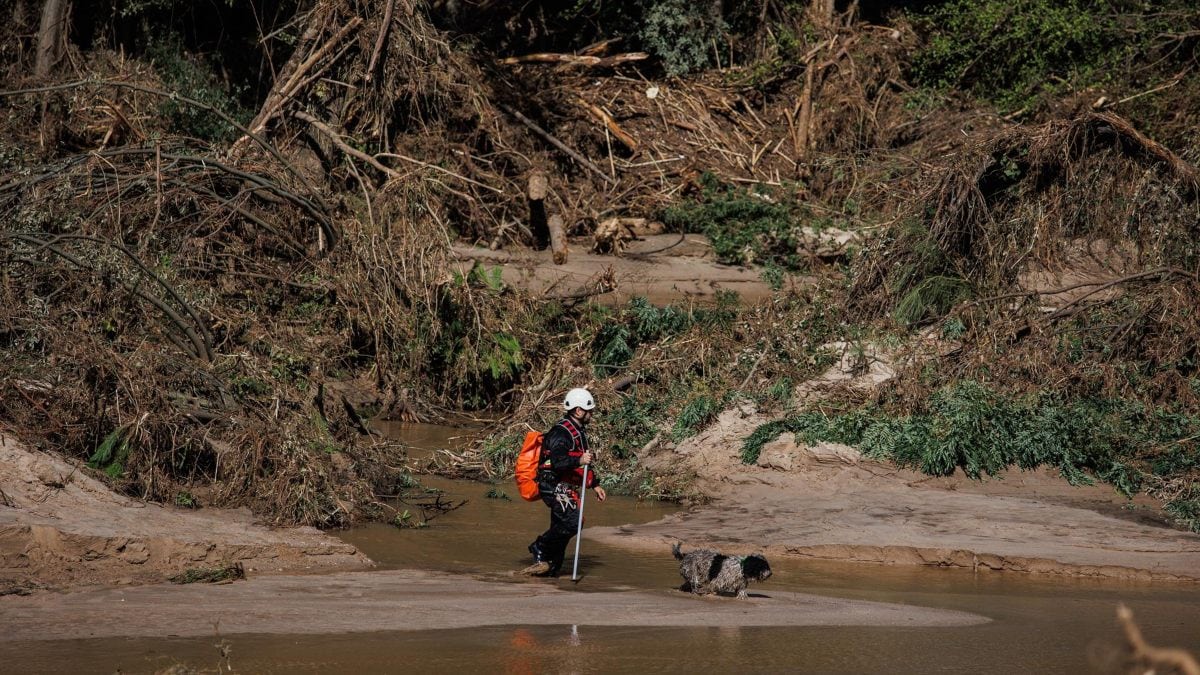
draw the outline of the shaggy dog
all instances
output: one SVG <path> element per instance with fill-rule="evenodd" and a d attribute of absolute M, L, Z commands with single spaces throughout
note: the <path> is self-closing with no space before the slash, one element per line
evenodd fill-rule
<path fill-rule="evenodd" d="M 680 561 L 680 573 L 685 581 L 681 589 L 700 595 L 714 593 L 721 595 L 736 595 L 739 599 L 747 596 L 746 589 L 750 581 L 764 581 L 770 577 L 772 573 L 766 559 L 760 554 L 745 556 L 727 556 L 711 550 L 699 549 L 683 554 L 679 542 L 672 549 L 674 557 Z"/>

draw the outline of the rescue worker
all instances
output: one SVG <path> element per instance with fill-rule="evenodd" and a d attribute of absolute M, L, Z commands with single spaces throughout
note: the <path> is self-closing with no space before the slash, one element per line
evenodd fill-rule
<path fill-rule="evenodd" d="M 533 556 L 533 563 L 523 571 L 527 574 L 541 576 L 557 576 L 563 563 L 566 549 L 579 524 L 580 490 L 590 487 L 602 503 L 607 497 L 590 465 L 593 461 L 585 431 L 595 408 L 594 398 L 588 390 L 576 387 L 566 394 L 563 405 L 565 413 L 564 418 L 557 423 L 544 435 L 537 481 L 542 500 L 550 508 L 550 526 L 527 548 Z M 582 485 L 584 466 L 589 466 L 586 486 Z"/>

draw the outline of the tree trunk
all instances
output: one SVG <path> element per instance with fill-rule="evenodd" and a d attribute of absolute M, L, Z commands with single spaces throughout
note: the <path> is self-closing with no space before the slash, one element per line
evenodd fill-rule
<path fill-rule="evenodd" d="M 66 38 L 66 17 L 69 0 L 45 0 L 42 10 L 38 32 L 37 47 L 34 69 L 34 76 L 39 78 L 47 76 L 51 70 L 57 63 L 61 57 L 61 50 Z"/>

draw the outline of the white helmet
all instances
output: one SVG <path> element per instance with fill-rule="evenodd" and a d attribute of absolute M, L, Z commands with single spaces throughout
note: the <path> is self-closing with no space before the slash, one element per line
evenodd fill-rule
<path fill-rule="evenodd" d="M 592 395 L 587 389 L 581 388 L 573 388 L 566 395 L 563 404 L 564 410 L 569 411 L 575 408 L 581 408 L 587 412 L 595 408 L 595 403 Z"/>

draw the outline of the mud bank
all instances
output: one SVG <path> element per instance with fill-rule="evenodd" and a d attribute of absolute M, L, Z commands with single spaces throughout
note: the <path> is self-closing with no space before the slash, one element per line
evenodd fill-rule
<path fill-rule="evenodd" d="M 372 562 L 353 547 L 313 528 L 272 529 L 256 524 L 248 510 L 188 509 L 166 507 L 123 497 L 61 458 L 23 448 L 12 437 L 0 440 L 0 590 L 19 593 L 38 588 L 62 588 L 94 584 L 156 583 L 187 569 L 220 567 L 239 563 L 252 572 L 300 572 L 330 569 L 362 569 Z"/>
<path fill-rule="evenodd" d="M 864 459 L 852 448 L 827 444 L 808 448 L 785 436 L 764 448 L 757 465 L 744 466 L 739 457 L 742 440 L 766 420 L 749 409 L 726 411 L 712 427 L 697 436 L 644 458 L 649 468 L 695 473 L 701 492 L 717 497 L 713 503 L 645 525 L 588 529 L 587 536 L 614 545 L 660 551 L 671 542 L 713 545 L 737 553 L 755 550 L 827 560 L 952 567 L 1122 579 L 1200 581 L 1200 536 L 1162 525 L 1150 504 L 1125 500 L 1107 486 L 1074 487 L 1050 471 L 1012 472 L 1000 479 L 974 481 L 962 476 L 935 478 Z"/>
<path fill-rule="evenodd" d="M 635 296 L 643 296 L 653 303 L 663 304 L 685 300 L 711 302 L 719 291 L 735 292 L 743 302 L 757 302 L 770 297 L 773 291 L 770 285 L 763 281 L 760 270 L 721 264 L 715 261 L 710 242 L 701 235 L 664 234 L 650 236 L 631 242 L 620 256 L 594 254 L 587 250 L 588 243 L 574 245 L 565 264 L 554 265 L 551 250 L 492 250 L 455 244 L 453 251 L 463 270 L 475 264 L 500 267 L 503 282 L 533 293 L 550 297 L 577 298 L 582 293 L 592 293 L 598 279 L 604 279 L 614 289 L 597 297 L 601 303 L 622 303 Z M 788 284 L 804 283 L 799 279 L 788 278 Z"/>
<path fill-rule="evenodd" d="M 127 636 L 212 636 L 216 620 L 222 635 L 245 633 L 324 634 L 388 630 L 443 629 L 514 624 L 625 626 L 894 626 L 917 627 L 959 626 L 986 623 L 988 619 L 971 613 L 874 602 L 829 598 L 790 592 L 756 591 L 746 600 L 694 597 L 678 591 L 576 593 L 536 579 L 520 584 L 414 570 L 341 573 L 309 577 L 267 576 L 220 586 L 156 585 L 4 599 L 2 606 L 8 627 L 0 640 L 76 639 Z"/>

